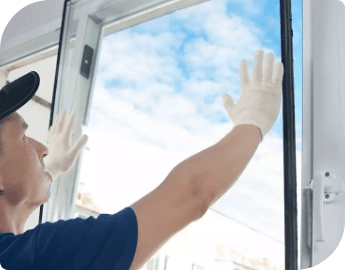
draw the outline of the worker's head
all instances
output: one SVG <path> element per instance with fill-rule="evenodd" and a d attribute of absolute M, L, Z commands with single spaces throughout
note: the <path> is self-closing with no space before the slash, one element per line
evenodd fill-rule
<path fill-rule="evenodd" d="M 45 167 L 43 159 L 49 152 L 46 146 L 33 139 L 26 136 L 26 121 L 17 113 L 15 112 L 0 120 L 0 145 L 1 143 L 0 155 L 0 216 L 5 207 L 7 211 L 18 209 L 23 214 L 28 210 L 33 210 L 48 200 L 50 196 L 49 182 L 45 172 Z"/>

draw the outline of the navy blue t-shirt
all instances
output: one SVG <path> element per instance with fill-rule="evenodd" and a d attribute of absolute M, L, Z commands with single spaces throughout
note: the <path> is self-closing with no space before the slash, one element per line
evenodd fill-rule
<path fill-rule="evenodd" d="M 7 270 L 76 270 L 128 270 L 130 267 L 135 255 L 138 238 L 138 226 L 136 216 L 132 208 L 128 207 L 115 214 L 100 214 L 96 220 L 93 216 L 86 219 L 79 218 L 67 220 L 60 220 L 54 223 L 48 222 L 37 225 L 34 229 L 28 230 L 22 234 L 18 235 L 11 233 L 0 233 L 0 261 L 1 267 Z"/>

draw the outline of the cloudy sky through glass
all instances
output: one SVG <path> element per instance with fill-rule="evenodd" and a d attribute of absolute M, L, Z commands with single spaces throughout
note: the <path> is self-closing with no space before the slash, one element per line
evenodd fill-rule
<path fill-rule="evenodd" d="M 90 193 L 105 213 L 115 213 L 133 203 L 157 187 L 177 164 L 221 140 L 234 127 L 222 104 L 221 94 L 227 93 L 237 102 L 240 97 L 239 64 L 242 59 L 247 59 L 251 76 L 255 52 L 262 48 L 266 54 L 272 51 L 276 56 L 275 63 L 281 61 L 280 15 L 279 1 L 219 0 L 208 2 L 176 12 L 105 37 L 102 45 L 88 130 L 90 151 L 84 151 L 81 177 L 85 184 L 83 190 Z M 252 242 L 244 242 L 245 229 L 237 232 L 242 237 L 231 242 L 251 246 L 256 241 L 261 252 L 267 257 L 277 257 L 276 261 L 284 267 L 284 176 L 282 106 L 280 115 L 237 183 L 212 207 L 214 215 L 221 217 L 216 211 L 247 226 L 271 237 L 272 243 L 263 248 L 262 241 L 250 236 Z M 302 2 L 292 0 L 296 131 L 298 184 L 300 180 L 302 130 Z M 230 228 L 219 224 L 218 230 Z"/>

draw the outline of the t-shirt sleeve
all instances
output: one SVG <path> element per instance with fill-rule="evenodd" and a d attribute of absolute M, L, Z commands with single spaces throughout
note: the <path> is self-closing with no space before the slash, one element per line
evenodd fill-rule
<path fill-rule="evenodd" d="M 37 270 L 45 269 L 60 270 L 82 270 L 86 269 L 95 270 L 128 270 L 130 267 L 135 255 L 138 238 L 138 226 L 135 213 L 132 208 L 128 207 L 115 214 L 100 214 L 96 220 L 93 216 L 86 219 L 78 218 L 64 221 L 60 220 L 54 223 L 48 222 L 39 225 L 23 234 L 13 237 L 19 237 L 14 241 L 19 250 L 22 244 L 22 249 L 32 249 L 30 250 L 23 250 L 17 254 L 25 254 L 27 260 L 31 260 L 32 269 Z M 8 253 L 13 259 L 17 259 L 15 251 L 8 247 Z M 12 270 L 12 268 L 6 268 L 6 264 L 3 264 L 3 269 Z M 7 266 L 11 266 L 10 261 Z M 31 257 L 27 254 L 31 253 Z"/>

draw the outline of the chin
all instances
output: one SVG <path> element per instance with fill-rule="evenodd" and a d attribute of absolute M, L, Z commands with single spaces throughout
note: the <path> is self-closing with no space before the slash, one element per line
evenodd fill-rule
<path fill-rule="evenodd" d="M 50 190 L 48 189 L 46 194 L 45 195 L 44 200 L 42 204 L 44 204 L 48 202 L 50 198 Z"/>

